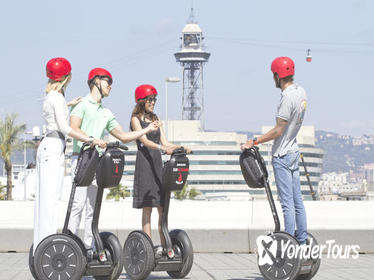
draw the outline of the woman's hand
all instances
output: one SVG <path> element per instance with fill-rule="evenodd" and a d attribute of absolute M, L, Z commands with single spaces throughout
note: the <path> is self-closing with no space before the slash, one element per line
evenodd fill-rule
<path fill-rule="evenodd" d="M 191 148 L 187 147 L 184 147 L 186 154 L 191 154 L 192 152 Z"/>
<path fill-rule="evenodd" d="M 73 106 L 74 106 L 82 101 L 82 97 L 80 96 L 79 96 L 75 98 L 69 102 L 67 104 L 68 107 Z"/>
<path fill-rule="evenodd" d="M 105 149 L 107 145 L 107 144 L 104 140 L 100 139 L 94 139 L 92 143 L 94 144 L 92 145 L 96 145 L 103 149 Z"/>
<path fill-rule="evenodd" d="M 166 154 L 171 155 L 175 149 L 175 147 L 169 146 L 164 146 L 164 144 L 161 148 L 161 150 L 165 152 Z"/>
<path fill-rule="evenodd" d="M 150 123 L 146 129 L 147 129 L 147 132 L 155 131 L 160 127 L 160 123 L 159 121 L 155 121 L 151 123 Z"/>

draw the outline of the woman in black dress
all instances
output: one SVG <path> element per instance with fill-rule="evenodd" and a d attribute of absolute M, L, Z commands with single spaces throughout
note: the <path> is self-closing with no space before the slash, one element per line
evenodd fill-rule
<path fill-rule="evenodd" d="M 151 215 L 153 207 L 157 207 L 159 216 L 158 228 L 160 233 L 161 244 L 165 246 L 165 241 L 161 233 L 161 220 L 163 208 L 163 204 L 161 191 L 162 165 L 161 153 L 166 153 L 170 155 L 172 151 L 180 146 L 169 143 L 166 138 L 162 126 L 158 130 L 150 132 L 144 135 L 137 140 L 137 145 L 138 149 L 137 153 L 134 180 L 133 204 L 133 208 L 143 209 L 142 218 L 142 230 L 151 238 Z M 140 130 L 148 126 L 151 122 L 160 120 L 153 111 L 156 103 L 157 90 L 151 85 L 141 85 L 136 88 L 135 93 L 136 106 L 133 111 L 131 121 L 131 130 Z M 162 254 L 162 247 L 156 248 L 156 255 Z"/>

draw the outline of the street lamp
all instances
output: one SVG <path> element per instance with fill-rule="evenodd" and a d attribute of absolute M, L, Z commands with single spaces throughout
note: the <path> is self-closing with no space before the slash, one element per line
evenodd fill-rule
<path fill-rule="evenodd" d="M 166 139 L 168 136 L 168 83 L 175 83 L 180 82 L 180 78 L 178 77 L 169 77 L 165 79 L 165 94 L 166 102 L 165 119 L 165 123 L 166 127 L 165 129 L 166 135 Z"/>

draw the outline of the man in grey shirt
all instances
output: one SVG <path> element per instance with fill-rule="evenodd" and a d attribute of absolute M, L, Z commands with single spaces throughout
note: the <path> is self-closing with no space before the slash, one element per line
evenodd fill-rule
<path fill-rule="evenodd" d="M 302 124 L 306 108 L 306 94 L 303 88 L 293 82 L 293 76 L 295 72 L 294 62 L 289 57 L 278 57 L 272 62 L 271 69 L 276 87 L 281 89 L 281 99 L 277 111 L 275 127 L 263 135 L 254 138 L 241 145 L 241 149 L 248 149 L 258 144 L 274 140 L 272 148 L 272 162 L 276 184 L 284 216 L 285 231 L 296 237 L 300 244 L 305 244 L 307 237 L 307 229 L 306 214 L 302 198 L 298 165 L 300 156 L 299 149 L 296 141 L 296 137 Z"/>

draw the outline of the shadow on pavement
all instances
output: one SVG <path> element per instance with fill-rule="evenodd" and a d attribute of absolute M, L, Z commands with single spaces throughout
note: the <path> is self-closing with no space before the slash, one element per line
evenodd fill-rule
<path fill-rule="evenodd" d="M 247 278 L 229 278 L 226 280 L 264 280 L 264 279 L 263 277 L 249 276 L 245 277 Z"/>

